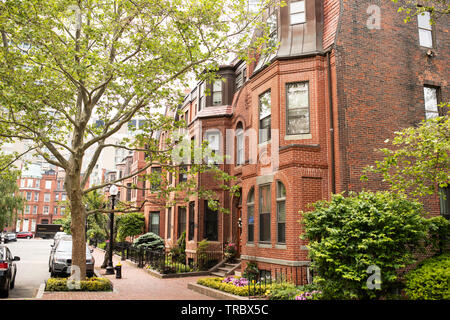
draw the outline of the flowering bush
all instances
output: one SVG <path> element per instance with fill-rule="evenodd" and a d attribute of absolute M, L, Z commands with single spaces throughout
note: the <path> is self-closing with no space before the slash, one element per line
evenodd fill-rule
<path fill-rule="evenodd" d="M 313 290 L 315 291 L 307 292 L 302 292 L 299 294 L 295 296 L 294 300 L 316 300 L 320 298 L 322 294 L 322 292 L 318 290 Z"/>
<path fill-rule="evenodd" d="M 223 280 L 222 279 L 222 283 L 226 283 L 231 284 L 238 287 L 243 287 L 248 285 L 249 283 L 250 282 L 246 279 L 245 278 L 228 276 L 228 277 Z"/>
<path fill-rule="evenodd" d="M 226 243 L 224 247 L 224 255 L 226 260 L 230 260 L 234 258 L 236 256 L 237 252 L 237 247 L 235 243 L 233 243 L 229 242 L 231 243 Z"/>
<path fill-rule="evenodd" d="M 232 294 L 242 296 L 249 296 L 263 295 L 266 289 L 262 286 L 252 285 L 247 279 L 238 277 L 229 277 L 225 278 L 204 278 L 197 281 L 198 284 L 222 291 Z"/>

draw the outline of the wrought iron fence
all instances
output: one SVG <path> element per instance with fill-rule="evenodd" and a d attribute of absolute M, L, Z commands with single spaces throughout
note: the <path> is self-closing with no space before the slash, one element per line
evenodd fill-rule
<path fill-rule="evenodd" d="M 261 296 L 275 284 L 289 283 L 297 285 L 297 286 L 311 284 L 313 281 L 313 273 L 309 266 L 298 266 L 296 267 L 282 267 L 272 268 L 269 270 L 259 270 L 259 273 L 255 274 L 246 274 L 244 280 L 241 280 L 241 285 L 247 286 L 249 298 L 254 297 Z"/>
<path fill-rule="evenodd" d="M 163 274 L 203 271 L 209 270 L 214 265 L 221 261 L 223 254 L 221 251 L 205 252 L 199 253 L 195 256 L 187 259 L 186 256 L 176 256 L 164 251 L 153 251 L 135 247 L 130 244 L 132 243 L 116 243 L 114 246 L 114 251 L 122 257 L 122 260 L 130 260 L 133 262 L 137 263 L 138 267 L 142 268 L 146 266 Z"/>

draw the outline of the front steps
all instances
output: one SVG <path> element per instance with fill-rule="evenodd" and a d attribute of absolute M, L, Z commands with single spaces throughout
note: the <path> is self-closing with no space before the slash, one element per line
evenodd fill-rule
<path fill-rule="evenodd" d="M 210 272 L 210 274 L 219 277 L 225 277 L 234 275 L 239 276 L 241 275 L 241 272 L 237 270 L 240 269 L 241 261 L 240 259 L 234 259 L 234 261 L 230 262 L 225 262 Z"/>

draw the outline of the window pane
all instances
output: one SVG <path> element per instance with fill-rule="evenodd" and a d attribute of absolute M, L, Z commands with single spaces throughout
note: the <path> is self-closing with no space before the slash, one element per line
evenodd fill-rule
<path fill-rule="evenodd" d="M 450 185 L 449 187 L 443 188 L 439 188 L 440 202 L 441 215 L 442 215 L 448 219 L 450 219 Z"/>
<path fill-rule="evenodd" d="M 293 13 L 304 12 L 305 10 L 305 2 L 303 1 L 299 1 L 295 2 L 291 2 L 290 5 L 290 11 L 291 15 Z"/>
<path fill-rule="evenodd" d="M 270 140 L 271 138 L 271 118 L 269 115 L 267 118 L 260 120 L 259 140 L 259 143 L 262 143 Z"/>
<path fill-rule="evenodd" d="M 221 105 L 222 103 L 222 92 L 220 91 L 218 92 L 214 92 L 213 95 L 213 105 Z"/>
<path fill-rule="evenodd" d="M 310 133 L 309 106 L 309 86 L 307 82 L 302 83 L 290 83 L 286 85 L 287 95 L 287 133 L 290 134 Z"/>
<path fill-rule="evenodd" d="M 204 202 L 205 208 L 205 238 L 210 241 L 217 241 L 218 239 L 218 212 L 215 210 L 211 210 L 208 206 L 208 202 L 206 201 Z"/>
<path fill-rule="evenodd" d="M 270 241 L 270 213 L 266 213 L 264 214 L 260 214 L 260 236 L 259 240 L 262 241 L 266 242 Z"/>
<path fill-rule="evenodd" d="M 271 202 L 270 185 L 265 185 L 267 186 L 261 186 L 260 189 L 260 212 L 262 213 L 266 213 L 270 212 L 271 206 Z"/>
<path fill-rule="evenodd" d="M 214 82 L 213 86 L 213 90 L 214 92 L 219 91 L 223 90 L 222 89 L 222 81 L 220 80 L 218 80 Z"/>
<path fill-rule="evenodd" d="M 308 133 L 310 132 L 309 121 L 310 123 L 309 114 L 309 110 L 307 109 L 298 109 L 296 110 L 289 110 L 288 113 L 288 126 L 287 131 L 288 135 L 295 134 L 303 134 Z"/>
<path fill-rule="evenodd" d="M 419 35 L 420 45 L 426 47 L 432 48 L 433 43 L 432 38 L 432 32 L 428 30 L 423 29 L 419 29 Z"/>
<path fill-rule="evenodd" d="M 425 106 L 425 110 L 434 112 L 438 112 L 437 92 L 437 90 L 436 88 L 428 87 L 424 87 L 424 94 Z"/>
<path fill-rule="evenodd" d="M 278 228 L 277 233 L 278 237 L 277 242 L 280 243 L 285 243 L 285 223 L 278 223 Z"/>
<path fill-rule="evenodd" d="M 270 185 L 260 186 L 259 199 L 260 199 L 259 204 L 260 216 L 259 214 L 260 224 L 260 234 L 259 241 L 270 241 L 270 230 L 271 200 L 271 196 Z"/>
<path fill-rule="evenodd" d="M 267 93 L 262 94 L 259 98 L 259 119 L 263 119 L 271 115 L 271 92 L 269 91 L 265 92 Z"/>
<path fill-rule="evenodd" d="M 181 235 L 185 230 L 186 232 L 186 208 L 180 207 L 178 209 L 178 237 L 179 239 Z"/>
<path fill-rule="evenodd" d="M 237 133 L 236 134 L 236 142 L 237 144 L 236 148 L 237 150 L 236 155 L 237 165 L 244 164 L 244 137 L 242 129 L 238 129 Z"/>
<path fill-rule="evenodd" d="M 288 101 L 289 103 L 288 107 L 289 109 L 308 108 L 309 106 L 309 87 L 308 82 L 301 82 L 297 83 L 289 83 L 285 86 L 287 86 Z"/>
<path fill-rule="evenodd" d="M 190 202 L 189 205 L 189 231 L 188 240 L 192 240 L 194 239 L 194 235 L 195 221 L 194 222 L 195 216 L 195 202 Z"/>
<path fill-rule="evenodd" d="M 171 238 L 172 224 L 172 208 L 168 208 L 167 217 L 167 236 L 165 236 L 169 239 Z"/>
<path fill-rule="evenodd" d="M 281 201 L 277 202 L 277 218 L 278 222 L 285 222 L 285 201 Z"/>
<path fill-rule="evenodd" d="M 291 14 L 290 17 L 291 21 L 291 25 L 296 24 L 305 23 L 306 21 L 305 17 L 305 13 L 303 12 L 304 13 L 299 13 Z"/>
<path fill-rule="evenodd" d="M 252 224 L 250 225 L 248 225 L 248 242 L 253 242 L 254 240 L 254 225 Z"/>
<path fill-rule="evenodd" d="M 430 12 L 423 12 L 422 14 L 418 15 L 418 24 L 419 28 L 430 30 L 432 30 L 432 27 L 430 22 L 431 16 L 430 17 Z"/>
<path fill-rule="evenodd" d="M 284 186 L 284 184 L 279 181 L 277 183 L 277 198 L 285 198 L 286 196 L 286 190 Z"/>

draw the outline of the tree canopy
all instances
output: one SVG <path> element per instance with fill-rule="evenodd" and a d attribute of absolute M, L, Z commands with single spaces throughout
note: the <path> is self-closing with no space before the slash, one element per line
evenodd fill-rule
<path fill-rule="evenodd" d="M 398 11 L 406 14 L 405 22 L 410 22 L 412 17 L 419 15 L 425 12 L 430 12 L 431 22 L 433 24 L 442 16 L 450 13 L 450 4 L 448 0 L 423 0 L 419 1 L 415 0 L 391 0 L 392 2 L 400 4 Z"/>
<path fill-rule="evenodd" d="M 180 125 L 160 112 L 166 105 L 175 109 L 182 101 L 184 88 L 188 86 L 193 74 L 199 80 L 212 80 L 219 65 L 236 56 L 246 58 L 250 43 L 259 48 L 268 38 L 267 34 L 255 39 L 253 35 L 256 27 L 264 28 L 259 19 L 263 10 L 271 1 L 262 1 L 260 11 L 249 10 L 247 0 L 129 0 L 101 1 L 95 0 L 5 0 L 0 2 L 0 136 L 5 141 L 17 140 L 28 143 L 30 151 L 36 152 L 49 163 L 64 169 L 66 174 L 64 186 L 68 196 L 71 212 L 71 231 L 74 243 L 72 255 L 73 264 L 79 266 L 83 278 L 85 271 L 84 237 L 85 212 L 82 195 L 106 185 L 85 187 L 101 153 L 106 147 L 121 147 L 131 151 L 144 151 L 147 155 L 147 165 L 134 175 L 143 172 L 162 156 L 155 133 L 159 130 L 175 131 Z M 112 144 L 108 141 L 134 118 L 142 119 L 144 124 L 135 138 Z M 129 175 L 108 183 L 120 183 Z M 168 145 L 168 153 L 176 141 Z"/>

